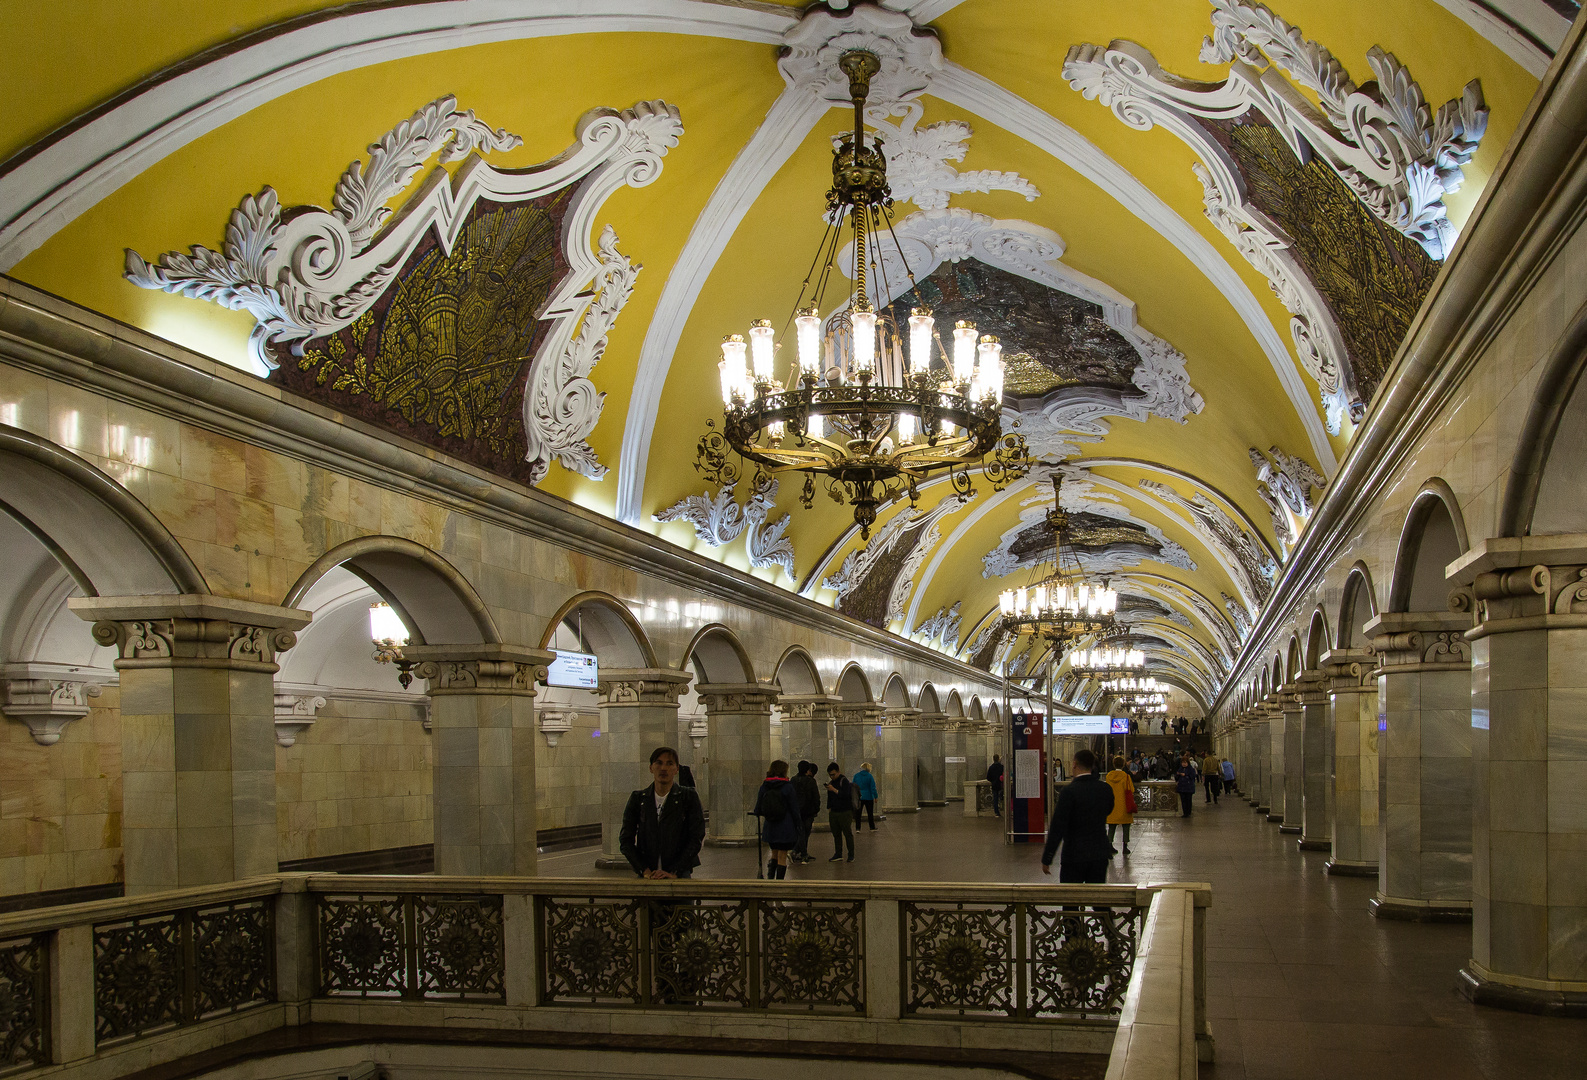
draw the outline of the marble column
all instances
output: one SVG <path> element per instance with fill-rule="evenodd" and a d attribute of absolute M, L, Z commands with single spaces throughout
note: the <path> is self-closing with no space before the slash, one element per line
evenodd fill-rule
<path fill-rule="evenodd" d="M 1265 764 L 1268 754 L 1266 743 L 1267 736 L 1265 714 L 1255 709 L 1247 711 L 1244 732 L 1248 779 L 1246 783 L 1247 800 L 1253 809 L 1265 814 L 1266 808 L 1263 802 Z"/>
<path fill-rule="evenodd" d="M 1461 990 L 1477 1002 L 1560 1016 L 1587 1017 L 1587 534 L 1554 535 L 1484 540 L 1454 565 L 1453 580 L 1474 586 L 1479 622 L 1466 636 L 1472 645 L 1471 730 L 1474 779 L 1472 889 L 1472 957 L 1460 977 Z"/>
<path fill-rule="evenodd" d="M 922 713 L 917 720 L 918 804 L 923 807 L 938 807 L 946 805 L 946 774 L 945 757 L 947 716 L 940 713 Z"/>
<path fill-rule="evenodd" d="M 963 736 L 965 749 L 965 777 L 968 783 L 984 779 L 991 762 L 991 752 L 1001 752 L 990 750 L 989 724 L 971 719 L 967 719 L 964 724 Z"/>
<path fill-rule="evenodd" d="M 653 782 L 649 772 L 649 755 L 658 746 L 675 745 L 679 701 L 690 681 L 688 673 L 665 669 L 601 669 L 598 688 L 602 735 L 602 851 L 595 864 L 599 868 L 627 867 L 619 846 L 623 812 L 632 792 Z"/>
<path fill-rule="evenodd" d="M 1285 816 L 1286 794 L 1286 742 L 1287 726 L 1282 698 L 1282 690 L 1270 693 L 1265 709 L 1268 732 L 1268 755 L 1264 768 L 1264 793 L 1266 797 L 1267 821 L 1283 824 Z"/>
<path fill-rule="evenodd" d="M 880 781 L 880 810 L 889 813 L 915 813 L 919 810 L 917 777 L 918 765 L 918 722 L 920 710 L 913 708 L 887 708 L 882 729 L 882 757 Z"/>
<path fill-rule="evenodd" d="M 416 662 L 415 675 L 428 681 L 432 741 L 435 872 L 446 876 L 534 876 L 537 871 L 536 725 L 533 705 L 536 681 L 554 654 L 515 645 L 415 645 L 404 648 L 404 658 Z"/>
<path fill-rule="evenodd" d="M 1301 850 L 1331 850 L 1331 790 L 1329 763 L 1330 747 L 1327 682 L 1323 673 L 1318 670 L 1304 672 L 1297 681 L 1296 698 L 1301 710 L 1301 836 L 1298 843 Z"/>
<path fill-rule="evenodd" d="M 1380 659 L 1378 684 L 1380 869 L 1378 894 L 1371 903 L 1378 917 L 1443 920 L 1468 918 L 1471 910 L 1472 825 L 1471 704 L 1471 650 L 1463 632 L 1472 626 L 1472 614 L 1464 612 L 1383 613 L 1364 627 Z"/>
<path fill-rule="evenodd" d="M 276 807 L 274 693 L 275 656 L 296 644 L 295 632 L 310 622 L 307 612 L 208 595 L 76 597 L 68 602 L 77 616 L 94 623 L 92 634 L 98 645 L 117 648 L 122 732 L 122 839 L 126 895 L 237 880 L 277 872 L 278 830 Z"/>
<path fill-rule="evenodd" d="M 1302 829 L 1304 770 L 1304 716 L 1299 696 L 1300 684 L 1287 682 L 1280 688 L 1279 695 L 1283 726 L 1282 749 L 1279 753 L 1282 764 L 1282 780 L 1276 780 L 1275 786 L 1282 785 L 1282 813 L 1280 818 L 1280 833 L 1300 834 Z M 1281 812 L 1276 805 L 1269 814 L 1269 821 Z"/>
<path fill-rule="evenodd" d="M 816 763 L 818 784 L 825 784 L 827 766 L 831 760 L 832 726 L 842 699 L 821 695 L 782 695 L 779 700 L 787 742 L 787 759 L 795 770 L 800 759 Z M 819 831 L 828 825 L 824 786 L 821 804 L 813 827 Z M 850 776 L 859 763 L 857 759 L 853 765 L 843 764 Z"/>
<path fill-rule="evenodd" d="M 944 792 L 947 803 L 963 801 L 963 786 L 968 777 L 967 768 L 969 756 L 967 750 L 967 723 L 963 718 L 951 717 L 947 720 L 944 732 Z"/>
<path fill-rule="evenodd" d="M 770 710 L 778 695 L 774 688 L 752 684 L 699 684 L 695 688 L 706 711 L 710 730 L 707 742 L 707 756 L 710 766 L 710 817 L 706 842 L 714 846 L 754 846 L 757 836 L 757 822 L 750 814 L 772 757 L 770 733 Z"/>
<path fill-rule="evenodd" d="M 1368 648 L 1325 652 L 1320 661 L 1328 680 L 1329 771 L 1331 778 L 1331 856 L 1324 869 L 1332 875 L 1375 877 L 1379 875 L 1377 678 L 1375 654 Z"/>

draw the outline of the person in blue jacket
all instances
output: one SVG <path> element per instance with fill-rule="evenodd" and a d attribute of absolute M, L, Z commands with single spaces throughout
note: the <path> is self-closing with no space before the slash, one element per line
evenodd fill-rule
<path fill-rule="evenodd" d="M 876 831 L 875 806 L 878 796 L 877 785 L 869 763 L 862 763 L 860 768 L 851 779 L 858 791 L 860 802 L 859 812 L 854 823 L 857 831 L 861 826 L 861 815 L 868 820 L 871 831 Z"/>
<path fill-rule="evenodd" d="M 753 813 L 759 818 L 762 839 L 773 851 L 767 865 L 767 879 L 772 880 L 785 879 L 790 852 L 798 845 L 802 831 L 798 792 L 788 777 L 788 762 L 779 759 L 772 762 L 758 793 Z"/>

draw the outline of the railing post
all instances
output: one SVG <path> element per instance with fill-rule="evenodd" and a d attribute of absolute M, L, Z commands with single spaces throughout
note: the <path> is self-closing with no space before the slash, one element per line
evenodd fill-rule
<path fill-rule="evenodd" d="M 296 1026 L 310 1022 L 309 1003 L 316 993 L 317 961 L 314 895 L 307 890 L 307 875 L 282 875 L 281 891 L 276 898 L 274 920 L 277 1000 L 285 1006 L 284 1017 L 286 1026 Z"/>
<path fill-rule="evenodd" d="M 869 898 L 864 902 L 864 962 L 867 1014 L 872 1019 L 899 1019 L 902 1015 L 902 999 L 901 916 L 901 900 Z"/>
<path fill-rule="evenodd" d="M 532 1007 L 539 1005 L 539 929 L 534 895 L 508 894 L 503 897 L 503 981 L 507 1006 Z"/>
<path fill-rule="evenodd" d="M 55 932 L 53 946 L 49 951 L 49 993 L 51 1060 L 58 1064 L 66 1064 L 90 1057 L 95 1053 L 95 1016 L 93 930 L 91 923 L 61 928 Z"/>

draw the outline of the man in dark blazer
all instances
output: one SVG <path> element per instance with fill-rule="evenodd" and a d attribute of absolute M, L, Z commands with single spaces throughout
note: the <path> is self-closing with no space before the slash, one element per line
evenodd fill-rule
<path fill-rule="evenodd" d="M 1059 794 L 1042 857 L 1042 873 L 1050 875 L 1052 861 L 1061 844 L 1060 883 L 1105 883 L 1111 848 L 1106 835 L 1106 820 L 1113 808 L 1114 799 L 1112 787 L 1100 778 L 1096 771 L 1096 757 L 1090 749 L 1080 749 L 1075 755 L 1073 762 L 1073 778 Z"/>
<path fill-rule="evenodd" d="M 653 784 L 632 792 L 624 813 L 620 836 L 620 850 L 636 873 L 646 879 L 691 878 L 693 869 L 700 864 L 699 854 L 706 832 L 701 801 L 695 789 L 676 784 L 679 768 L 676 751 L 669 747 L 659 747 L 651 754 L 649 767 L 654 780 Z"/>

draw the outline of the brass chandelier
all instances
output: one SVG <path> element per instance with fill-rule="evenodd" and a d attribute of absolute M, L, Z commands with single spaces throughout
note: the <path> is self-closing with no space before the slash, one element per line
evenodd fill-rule
<path fill-rule="evenodd" d="M 914 505 L 921 481 L 946 470 L 956 493 L 969 493 L 971 467 L 978 467 L 996 491 L 1027 472 L 1031 462 L 1024 436 L 1001 430 L 1004 368 L 999 341 L 991 335 L 977 337 L 974 323 L 960 321 L 952 332 L 952 349 L 945 349 L 930 309 L 914 308 L 907 324 L 908 350 L 892 312 L 874 310 L 867 292 L 867 270 L 874 271 L 886 290 L 885 262 L 877 258 L 880 232 L 886 231 L 913 286 L 914 279 L 892 228 L 892 201 L 879 139 L 866 146 L 862 120 L 871 77 L 881 68 L 876 55 L 855 49 L 837 61 L 849 81 L 856 127 L 834 150 L 833 185 L 827 195 L 828 227 L 790 318 L 796 329 L 797 354 L 784 384 L 775 378 L 777 346 L 770 321 L 756 321 L 745 337 L 734 333 L 724 338 L 719 368 L 725 415 L 719 430 L 712 421 L 697 445 L 696 469 L 711 483 L 733 483 L 742 473 L 730 455 L 756 463 L 761 484 L 775 474 L 794 471 L 806 474 L 799 501 L 808 510 L 813 504 L 818 476 L 835 502 L 850 504 L 865 540 L 881 506 L 906 494 Z M 823 331 L 820 308 L 846 225 L 853 237 L 853 291 Z"/>
<path fill-rule="evenodd" d="M 1055 470 L 1052 475 L 1055 507 L 1046 514 L 1046 524 L 1053 535 L 1053 569 L 1034 583 L 1001 591 L 999 599 L 1002 628 L 1006 634 L 1037 636 L 1058 644 L 1086 634 L 1111 635 L 1115 630 L 1118 595 L 1105 577 L 1099 582 L 1086 580 L 1078 555 L 1068 543 L 1069 516 L 1061 501 L 1061 471 Z"/>

